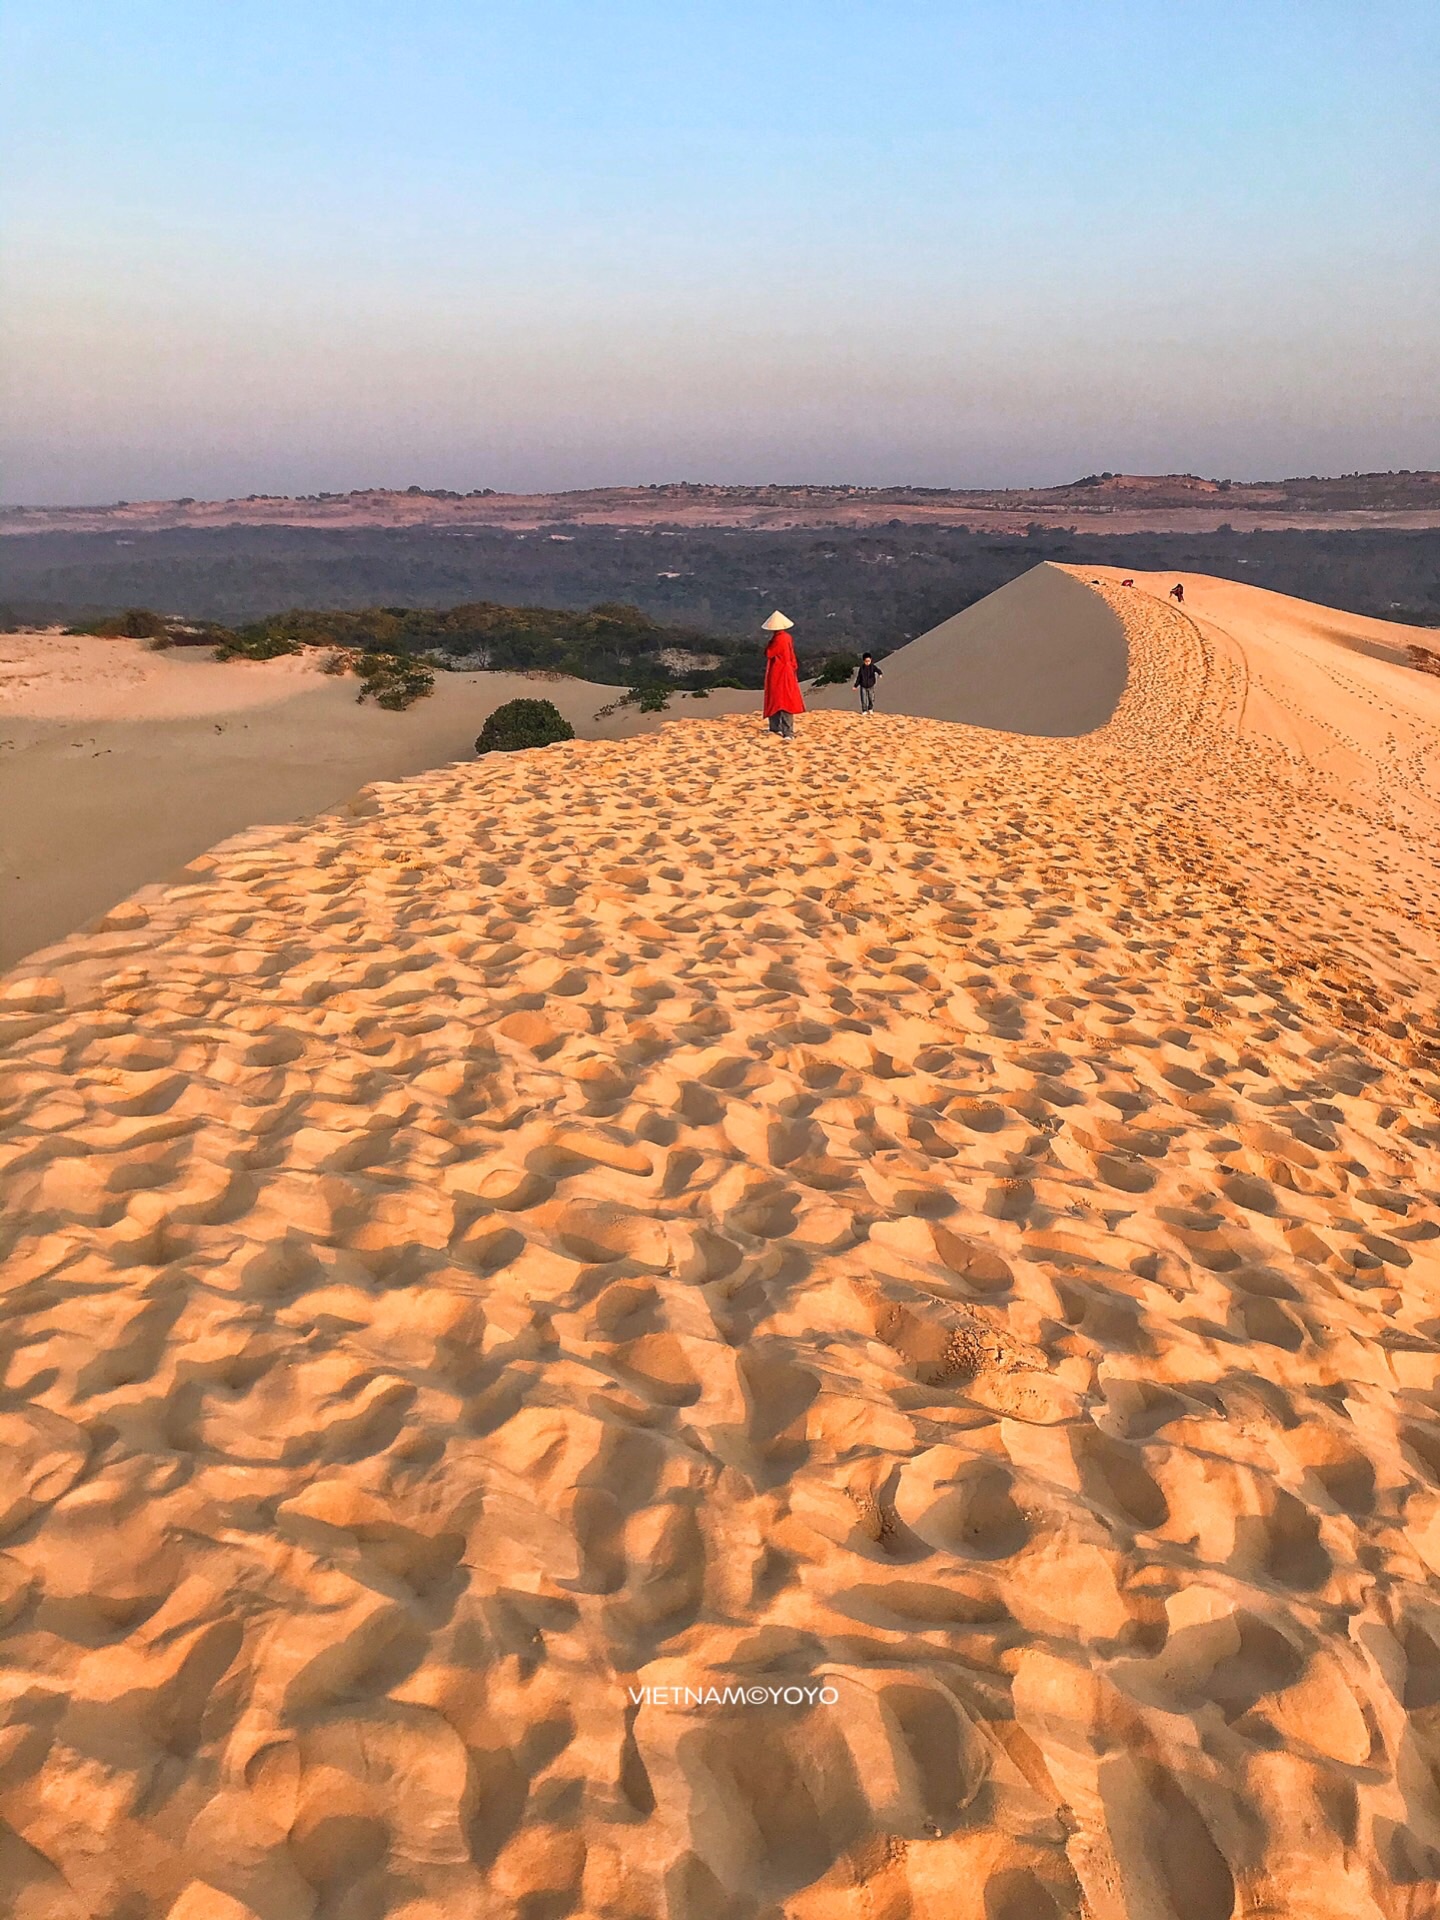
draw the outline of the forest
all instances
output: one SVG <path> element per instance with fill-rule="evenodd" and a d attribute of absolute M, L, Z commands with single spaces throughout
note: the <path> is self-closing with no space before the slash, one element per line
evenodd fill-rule
<path fill-rule="evenodd" d="M 142 607 L 78 619 L 68 631 L 146 640 L 153 647 L 213 646 L 217 658 L 271 659 L 310 648 L 323 650 L 327 671 L 365 670 L 370 662 L 413 661 L 430 670 L 549 672 L 634 688 L 694 690 L 716 686 L 757 687 L 763 684 L 763 655 L 751 641 L 712 637 L 687 628 L 663 625 L 632 606 L 610 602 L 582 611 L 479 602 L 444 608 L 371 607 L 354 610 L 295 609 L 231 627 L 206 619 L 195 620 Z M 811 676 L 852 671 L 857 659 L 850 654 L 811 650 L 800 659 Z"/>
<path fill-rule="evenodd" d="M 1440 530 L 1282 531 L 1077 535 L 1038 526 L 1017 535 L 894 524 L 861 530 L 675 530 L 577 526 L 525 533 L 486 527 L 460 532 L 420 528 L 333 530 L 280 527 L 169 530 L 121 539 L 110 533 L 51 533 L 0 537 L 0 624 L 66 624 L 149 607 L 171 622 L 216 622 L 238 632 L 258 623 L 274 634 L 323 631 L 338 644 L 372 646 L 389 635 L 400 648 L 466 661 L 571 672 L 616 685 L 646 675 L 684 685 L 688 673 L 755 683 L 763 619 L 777 606 L 794 619 L 797 650 L 808 663 L 849 651 L 893 649 L 1043 560 L 1210 573 L 1344 609 L 1417 625 L 1440 626 Z M 707 667 L 666 663 L 665 654 L 715 657 Z"/>

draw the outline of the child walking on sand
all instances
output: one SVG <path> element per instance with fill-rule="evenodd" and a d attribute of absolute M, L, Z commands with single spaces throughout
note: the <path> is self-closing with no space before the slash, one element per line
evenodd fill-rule
<path fill-rule="evenodd" d="M 881 674 L 881 669 L 874 663 L 873 656 L 867 652 L 863 656 L 853 685 L 859 690 L 859 705 L 861 714 L 874 712 L 874 690 L 877 680 Z"/>

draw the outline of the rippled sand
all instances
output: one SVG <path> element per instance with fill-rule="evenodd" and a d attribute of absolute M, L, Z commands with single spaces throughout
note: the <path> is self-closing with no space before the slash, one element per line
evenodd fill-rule
<path fill-rule="evenodd" d="M 0 1877 L 21 1916 L 670 1920 L 1421 1919 L 1434 1913 L 1440 1844 L 1440 1040 L 1435 983 L 1434 748 L 1417 719 L 1403 792 L 1333 691 L 1325 711 L 1360 756 L 1331 762 L 1255 720 L 1245 652 L 1154 597 L 1102 583 L 1130 638 L 1131 681 L 1111 724 L 1088 738 L 1044 741 L 914 719 L 810 715 L 790 750 L 738 717 L 500 758 L 370 789 L 343 819 L 246 833 L 4 988 L 5 1515 L 0 1543 Z M 826 1687 L 835 1705 L 636 1705 L 645 1688 Z"/>

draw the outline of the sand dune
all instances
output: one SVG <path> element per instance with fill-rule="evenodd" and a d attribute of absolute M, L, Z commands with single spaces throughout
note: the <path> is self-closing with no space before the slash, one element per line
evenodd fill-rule
<path fill-rule="evenodd" d="M 924 718 L 813 715 L 788 750 L 743 718 L 683 722 L 631 742 L 581 742 L 379 784 L 323 822 L 254 828 L 8 978 L 3 990 L 6 1521 L 1 1542 L 0 1877 L 25 1919 L 80 1916 L 890 1920 L 1425 1920 L 1440 1876 L 1440 1040 L 1434 845 L 1412 823 L 1436 761 L 1408 689 L 1328 678 L 1311 703 L 1352 757 L 1320 763 L 1299 745 L 1262 637 L 1104 579 L 1092 592 L 1126 634 L 1129 680 L 1103 728 L 1045 740 Z M 1409 714 L 1419 767 L 1400 807 L 1359 709 L 1382 693 Z M 674 1701 L 710 1689 L 756 1689 L 756 1705 Z"/>
<path fill-rule="evenodd" d="M 45 630 L 0 634 L 0 722 L 18 719 L 66 722 L 147 721 L 205 717 L 266 707 L 328 684 L 312 656 L 284 656 L 272 661 L 216 661 L 208 648 L 155 651 L 141 641 Z"/>
<path fill-rule="evenodd" d="M 1067 736 L 1091 732 L 1111 719 L 1127 681 L 1126 631 L 1114 611 L 1069 570 L 1049 563 L 1037 567 L 903 647 L 883 663 L 883 702 L 888 711 L 1036 735 Z"/>
<path fill-rule="evenodd" d="M 203 849 L 248 826 L 296 821 L 341 803 L 367 781 L 397 779 L 468 757 L 485 717 L 506 699 L 539 695 L 552 699 L 583 738 L 620 739 L 659 729 L 663 717 L 613 708 L 620 688 L 499 673 L 444 675 L 434 696 L 401 715 L 355 704 L 353 681 L 330 679 L 299 659 L 219 664 L 190 652 L 150 653 L 141 643 L 47 634 L 0 636 L 0 965 L 8 965 L 78 929 L 140 887 L 167 878 Z M 1440 707 L 1440 685 L 1399 664 L 1412 630 L 1197 576 L 1183 576 L 1212 650 L 1248 686 L 1236 724 L 1267 736 L 1332 782 L 1393 788 L 1398 808 L 1421 831 L 1433 830 L 1434 761 L 1429 748 Z M 1044 564 L 898 651 L 886 663 L 879 697 L 882 710 L 1040 735 L 1083 735 L 1109 721 L 1127 679 L 1125 627 L 1088 582 L 1121 578 L 1114 570 L 1075 571 Z M 717 689 L 702 702 L 674 695 L 668 716 L 753 712 L 755 694 Z M 806 692 L 814 711 L 849 710 L 855 696 L 845 687 Z M 1362 730 L 1354 750 L 1325 717 L 1333 706 Z M 1175 576 L 1145 578 L 1163 597 Z"/>
<path fill-rule="evenodd" d="M 1242 738 L 1268 741 L 1279 747 L 1308 791 L 1321 789 L 1342 806 L 1354 798 L 1387 828 L 1406 828 L 1430 843 L 1440 831 L 1440 680 L 1417 672 L 1405 662 L 1408 644 L 1433 644 L 1434 633 L 1318 606 L 1265 590 L 1198 575 L 1139 575 L 1136 589 L 1167 597 L 1177 578 L 1185 590 L 1185 610 L 1227 681 L 1225 720 Z M 1115 570 L 1100 570 L 1110 583 L 1123 577 Z"/>
<path fill-rule="evenodd" d="M 470 756 L 483 720 L 497 706 L 515 697 L 548 697 L 586 737 L 616 738 L 656 729 L 662 720 L 628 709 L 596 719 L 624 690 L 571 679 L 548 680 L 507 673 L 446 674 L 434 696 L 399 714 L 356 703 L 354 680 L 331 678 L 298 660 L 220 663 L 188 651 L 152 654 L 140 642 L 42 634 L 0 635 L 0 966 L 65 936 L 144 885 L 168 878 L 197 853 L 245 827 L 298 820 L 341 803 L 369 780 L 399 778 Z M 701 710 L 725 712 L 755 705 L 755 695 L 719 692 Z"/>

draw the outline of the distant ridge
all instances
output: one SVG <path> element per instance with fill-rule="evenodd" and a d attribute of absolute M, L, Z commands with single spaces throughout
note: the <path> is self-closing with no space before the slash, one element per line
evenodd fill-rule
<path fill-rule="evenodd" d="M 722 485 L 689 481 L 532 494 L 438 488 L 362 489 L 297 496 L 259 495 L 216 501 L 189 499 L 72 506 L 16 506 L 0 509 L 0 535 L 70 532 L 137 533 L 257 525 L 323 528 L 496 527 L 528 532 L 592 525 L 636 527 L 827 528 L 936 523 L 1007 532 L 1060 524 L 1078 531 L 1209 531 L 1228 523 L 1240 528 L 1440 527 L 1440 471 L 1402 471 L 1250 482 L 1185 474 L 1151 475 L 1098 472 L 1052 488 L 1004 489 L 794 484 Z"/>

